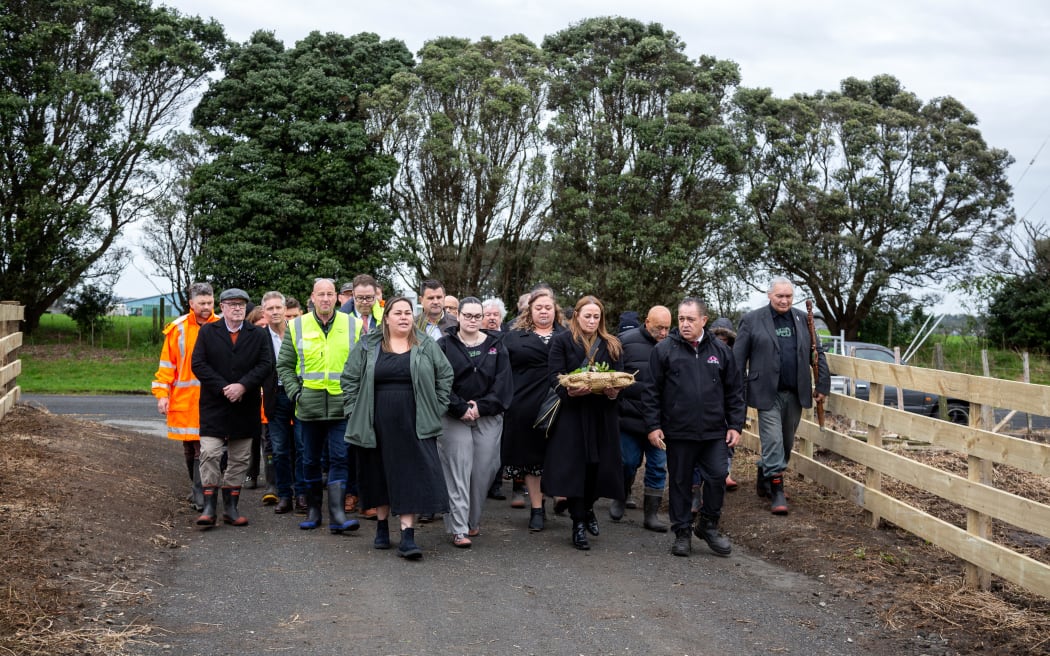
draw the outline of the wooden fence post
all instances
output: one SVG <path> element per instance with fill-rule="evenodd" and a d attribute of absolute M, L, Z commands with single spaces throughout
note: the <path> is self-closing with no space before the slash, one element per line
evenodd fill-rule
<path fill-rule="evenodd" d="M 973 455 L 967 455 L 968 480 L 988 485 L 992 483 L 992 462 Z M 991 534 L 991 518 L 987 515 L 971 509 L 967 509 L 967 532 L 981 538 L 988 539 Z M 982 590 L 991 590 L 991 572 L 968 562 L 965 566 L 965 581 L 968 586 Z M 971 412 L 970 423 L 971 427 L 979 427 L 991 431 L 994 423 L 994 409 L 986 404 L 971 403 Z M 990 376 L 990 369 L 987 349 L 982 349 L 981 356 L 983 373 L 986 378 Z"/>
<path fill-rule="evenodd" d="M 884 404 L 885 390 L 885 385 L 881 383 L 869 382 L 869 402 L 874 403 L 880 406 Z M 882 426 L 869 425 L 867 433 L 867 443 L 874 447 L 883 448 L 883 430 Z M 881 491 L 881 472 L 868 466 L 865 476 L 865 487 L 872 490 Z M 867 512 L 872 528 L 879 528 L 882 517 L 874 512 Z"/>
<path fill-rule="evenodd" d="M 945 369 L 943 345 L 939 342 L 934 345 L 934 369 L 943 370 Z M 938 417 L 943 420 L 948 420 L 947 403 L 947 396 L 944 394 L 939 394 L 938 401 Z"/>

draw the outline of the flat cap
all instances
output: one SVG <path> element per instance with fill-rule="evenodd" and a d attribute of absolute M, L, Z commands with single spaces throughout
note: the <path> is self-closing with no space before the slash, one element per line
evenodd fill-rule
<path fill-rule="evenodd" d="M 250 301 L 250 296 L 244 290 L 237 288 L 229 288 L 222 292 L 219 299 L 220 303 L 223 302 L 233 300 L 244 300 L 246 303 Z"/>

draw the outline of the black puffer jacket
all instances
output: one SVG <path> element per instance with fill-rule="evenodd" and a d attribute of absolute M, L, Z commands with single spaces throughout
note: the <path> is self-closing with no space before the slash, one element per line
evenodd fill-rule
<path fill-rule="evenodd" d="M 698 440 L 725 439 L 728 428 L 742 431 L 746 415 L 741 371 L 735 362 L 732 350 L 706 330 L 697 348 L 683 339 L 677 329 L 673 329 L 668 337 L 654 348 L 650 360 L 650 379 L 644 387 L 644 409 L 647 432 L 662 428 L 666 439 Z"/>
<path fill-rule="evenodd" d="M 487 336 L 483 344 L 468 349 L 459 338 L 458 325 L 447 328 L 444 338 L 437 342 L 454 370 L 454 379 L 449 399 L 448 416 L 460 419 L 468 409 L 467 401 L 474 400 L 481 416 L 494 416 L 505 412 L 513 400 L 514 386 L 508 351 L 502 342 L 503 333 L 496 331 L 479 331 Z"/>
<path fill-rule="evenodd" d="M 647 434 L 644 412 L 643 390 L 649 375 L 650 356 L 657 342 L 643 325 L 623 332 L 619 336 L 623 349 L 622 359 L 624 372 L 636 373 L 636 383 L 622 390 L 619 395 L 620 428 L 622 432 L 637 436 L 643 436 Z"/>

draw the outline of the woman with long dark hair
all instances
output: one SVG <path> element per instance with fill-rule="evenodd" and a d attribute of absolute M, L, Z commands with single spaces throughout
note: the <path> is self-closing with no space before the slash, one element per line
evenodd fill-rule
<path fill-rule="evenodd" d="M 390 514 L 398 515 L 402 534 L 397 555 L 413 560 L 422 558 L 423 552 L 414 541 L 415 518 L 419 514 L 447 512 L 450 507 L 436 440 L 442 431 L 442 417 L 447 413 L 453 372 L 448 360 L 434 341 L 414 326 L 413 305 L 409 299 L 400 296 L 386 303 L 382 329 L 367 334 L 351 352 L 340 380 L 348 422 L 345 439 L 357 449 L 358 477 L 363 508 L 377 508 L 377 526 L 374 548 L 390 549 L 388 518 Z"/>

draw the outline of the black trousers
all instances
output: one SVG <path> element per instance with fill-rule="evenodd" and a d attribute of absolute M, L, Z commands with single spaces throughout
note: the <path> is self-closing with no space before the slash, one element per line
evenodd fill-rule
<path fill-rule="evenodd" d="M 598 464 L 587 464 L 585 467 L 584 490 L 584 497 L 569 497 L 566 499 L 570 516 L 574 523 L 577 522 L 586 521 L 587 516 L 592 509 L 596 499 L 597 476 Z"/>
<path fill-rule="evenodd" d="M 725 479 L 728 473 L 728 447 L 724 439 L 710 439 L 701 441 L 669 439 L 667 443 L 667 460 L 669 499 L 669 516 L 673 530 L 692 527 L 691 505 L 692 501 L 692 484 L 694 467 L 700 468 L 703 483 L 701 515 L 717 521 L 720 517 L 725 495 Z"/>

